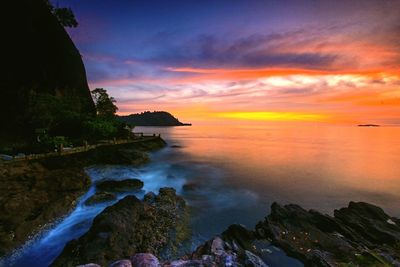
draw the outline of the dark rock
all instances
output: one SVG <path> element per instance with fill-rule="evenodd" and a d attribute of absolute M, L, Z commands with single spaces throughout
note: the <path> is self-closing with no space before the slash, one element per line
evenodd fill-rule
<path fill-rule="evenodd" d="M 52 266 L 73 266 L 87 262 L 94 262 L 105 265 L 114 260 L 120 258 L 126 258 L 137 253 L 144 252 L 148 252 L 160 256 L 170 256 L 179 244 L 189 236 L 186 205 L 184 201 L 181 197 L 177 196 L 175 190 L 171 188 L 161 188 L 159 193 L 155 198 L 153 204 L 142 202 L 133 196 L 128 196 L 118 202 L 114 205 L 107 208 L 95 218 L 89 231 L 77 240 L 74 240 L 68 243 L 59 257 L 53 262 Z"/>
<path fill-rule="evenodd" d="M 89 263 L 87 264 L 75 266 L 78 267 L 102 267 L 100 265 L 93 263 Z"/>
<path fill-rule="evenodd" d="M 243 226 L 238 224 L 232 224 L 234 225 L 230 225 L 226 231 L 224 231 L 222 235 L 223 239 L 230 243 L 232 249 L 237 251 L 240 249 L 246 250 L 250 249 L 255 238 L 255 236 L 254 232 L 247 229 Z"/>
<path fill-rule="evenodd" d="M 108 180 L 97 183 L 96 186 L 97 189 L 102 191 L 113 192 L 128 192 L 137 191 L 143 188 L 143 182 L 138 179 L 127 179 L 123 180 Z"/>
<path fill-rule="evenodd" d="M 96 192 L 96 193 L 85 201 L 85 205 L 93 205 L 104 202 L 112 201 L 116 199 L 116 197 L 114 194 L 107 192 Z"/>
<path fill-rule="evenodd" d="M 156 196 L 157 195 L 152 192 L 149 192 L 145 194 L 144 197 L 144 202 L 147 202 L 145 203 L 152 205 L 150 204 L 154 204 Z"/>
<path fill-rule="evenodd" d="M 335 211 L 335 216 L 331 217 L 315 211 L 307 211 L 296 205 L 287 205 L 283 207 L 275 203 L 271 206 L 271 213 L 264 221 L 257 224 L 256 228 L 259 238 L 271 238 L 273 243 L 285 250 L 288 254 L 302 260 L 306 265 L 315 266 L 342 266 L 350 263 L 355 266 L 391 266 L 400 260 L 400 251 L 398 247 L 400 240 L 400 227 L 396 218 L 392 218 L 384 213 L 382 209 L 367 203 L 355 203 L 351 202 L 348 207 Z"/>
<path fill-rule="evenodd" d="M 159 261 L 158 260 L 153 254 L 147 253 L 138 253 L 131 257 L 131 261 L 133 266 L 136 267 L 159 267 L 160 265 Z"/>
<path fill-rule="evenodd" d="M 1 7 L 6 20 L 10 22 L 10 26 L 4 29 L 2 36 L 5 41 L 1 43 L 2 58 L 3 70 L 2 79 L 0 85 L 0 123 L 2 127 L 2 134 L 8 132 L 12 135 L 23 135 L 23 131 L 26 131 L 26 115 L 29 115 L 29 102 L 33 93 L 46 93 L 63 98 L 72 97 L 77 100 L 73 102 L 83 114 L 94 114 L 94 106 L 87 83 L 86 74 L 81 55 L 64 29 L 52 14 L 44 1 L 22 0 L 18 1 L 9 1 Z"/>
<path fill-rule="evenodd" d="M 180 122 L 180 121 L 169 113 L 164 111 L 159 111 L 151 112 L 147 111 L 145 112 L 136 114 L 132 114 L 125 116 L 119 116 L 117 117 L 120 121 L 131 124 L 137 126 L 185 126 L 189 124 L 186 124 Z"/>
<path fill-rule="evenodd" d="M 263 262 L 263 260 L 256 255 L 252 253 L 251 252 L 246 250 L 245 253 L 246 258 L 245 259 L 245 265 L 243 266 L 250 267 L 268 267 L 268 265 Z"/>
<path fill-rule="evenodd" d="M 0 254 L 1 257 L 24 243 L 28 238 L 69 212 L 76 204 L 77 199 L 89 188 L 91 182 L 90 179 L 82 169 L 73 167 L 66 169 L 56 169 L 50 170 L 46 168 L 41 164 L 37 162 L 18 162 L 1 166 L 0 171 Z"/>

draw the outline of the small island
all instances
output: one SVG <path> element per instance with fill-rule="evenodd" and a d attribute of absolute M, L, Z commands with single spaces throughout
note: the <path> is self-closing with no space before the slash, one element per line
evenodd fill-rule
<path fill-rule="evenodd" d="M 146 110 L 145 112 L 127 115 L 128 116 L 118 116 L 118 120 L 125 123 L 136 126 L 191 126 L 191 123 L 183 123 L 181 122 L 171 114 L 167 112 L 163 111 L 157 111 L 151 112 Z"/>
<path fill-rule="evenodd" d="M 359 124 L 358 127 L 378 127 L 381 125 L 373 124 Z"/>

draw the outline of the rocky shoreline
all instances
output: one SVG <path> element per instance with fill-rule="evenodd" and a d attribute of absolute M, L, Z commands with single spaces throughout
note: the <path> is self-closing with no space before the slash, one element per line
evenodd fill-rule
<path fill-rule="evenodd" d="M 53 262 L 51 266 L 87 266 L 135 267 L 234 266 L 248 266 L 267 267 L 270 263 L 279 266 L 274 255 L 288 255 L 294 266 L 348 267 L 353 266 L 400 266 L 400 219 L 388 215 L 379 207 L 363 202 L 350 202 L 348 206 L 334 211 L 334 216 L 326 215 L 314 210 L 306 210 L 299 206 L 291 204 L 282 206 L 274 202 L 271 207 L 271 213 L 256 225 L 255 229 L 247 229 L 241 225 L 233 224 L 225 231 L 189 252 L 190 231 L 189 222 L 189 209 L 182 197 L 178 196 L 173 188 L 160 188 L 158 195 L 150 192 L 141 200 L 131 195 L 126 196 L 113 205 L 108 207 L 96 216 L 90 229 L 78 239 L 68 242 L 61 253 Z M 95 164 L 117 164 L 140 165 L 150 160 L 145 152 L 163 147 L 166 143 L 161 139 L 145 143 L 109 146 L 79 154 L 51 158 L 9 165 L 0 171 L 0 208 L 5 211 L 0 214 L 0 256 L 6 255 L 12 250 L 22 245 L 31 235 L 36 233 L 46 225 L 68 213 L 76 204 L 76 200 L 85 193 L 92 183 L 84 171 L 84 167 Z M 87 205 L 116 200 L 116 195 L 121 192 L 133 192 L 142 190 L 143 182 L 137 179 L 103 180 L 96 183 L 96 193 L 85 201 Z M 293 266 L 286 262 L 286 266 Z"/>
<path fill-rule="evenodd" d="M 138 143 L 106 146 L 80 153 L 46 158 L 42 159 L 4 164 L 0 170 L 0 216 L 0 257 L 7 255 L 12 251 L 23 245 L 28 239 L 71 211 L 75 206 L 79 198 L 87 191 L 91 184 L 90 179 L 84 170 L 85 167 L 96 164 L 123 164 L 138 165 L 148 162 L 149 158 L 146 152 L 161 148 L 166 142 L 159 138 Z"/>
<path fill-rule="evenodd" d="M 142 235 L 145 228 L 139 228 L 137 239 L 131 239 L 132 231 L 137 228 L 138 218 L 126 223 L 132 228 L 121 231 L 115 228 L 115 221 L 110 225 L 105 223 L 107 216 L 126 218 L 125 204 L 129 202 L 143 209 L 147 202 L 147 198 L 142 202 L 131 197 L 127 197 L 106 211 L 99 215 L 91 230 L 79 240 L 70 242 L 56 261 L 53 266 L 70 266 L 93 267 L 103 266 L 118 267 L 175 267 L 204 266 L 208 267 L 221 266 L 242 266 L 267 267 L 273 245 L 281 249 L 289 255 L 299 260 L 306 266 L 336 267 L 353 266 L 365 267 L 370 266 L 400 266 L 400 220 L 389 216 L 379 207 L 363 202 L 350 202 L 348 207 L 335 210 L 334 216 L 325 215 L 313 210 L 308 211 L 296 205 L 288 205 L 282 206 L 276 203 L 272 204 L 271 213 L 252 230 L 247 229 L 240 225 L 231 225 L 226 231 L 203 244 L 190 254 L 185 255 L 177 259 L 161 257 L 154 243 L 153 235 Z M 116 244 L 118 252 L 114 254 L 116 247 L 110 248 L 111 240 Z M 163 235 L 160 240 L 164 241 L 164 246 L 169 246 Z M 174 191 L 170 191 L 174 198 L 178 198 Z M 95 247 L 94 252 L 86 247 Z M 81 257 L 89 253 L 91 257 Z M 169 191 L 173 189 L 161 189 Z M 110 233 L 113 229 L 117 231 Z"/>

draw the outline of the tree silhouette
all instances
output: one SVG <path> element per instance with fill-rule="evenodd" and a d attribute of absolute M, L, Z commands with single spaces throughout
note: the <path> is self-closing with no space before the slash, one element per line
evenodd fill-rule
<path fill-rule="evenodd" d="M 108 119 L 110 118 L 114 118 L 115 114 L 118 109 L 118 108 L 114 103 L 117 101 L 112 97 L 110 97 L 105 89 L 101 88 L 97 88 L 91 91 L 92 95 L 95 105 L 97 114 L 99 117 Z"/>
<path fill-rule="evenodd" d="M 54 7 L 49 0 L 44 0 L 45 4 L 47 5 L 51 12 L 57 19 L 63 27 L 72 27 L 74 28 L 78 26 L 78 23 L 76 19 L 74 14 L 70 8 L 63 7 L 63 8 L 58 7 Z"/>

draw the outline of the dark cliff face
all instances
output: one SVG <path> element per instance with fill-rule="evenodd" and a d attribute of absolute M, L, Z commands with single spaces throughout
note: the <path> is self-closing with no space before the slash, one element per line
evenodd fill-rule
<path fill-rule="evenodd" d="M 51 13 L 49 9 L 43 0 L 20 0 L 3 2 L 1 11 L 4 22 L 2 26 L 2 40 L 0 45 L 1 49 L 2 67 L 0 83 L 0 119 L 3 134 L 7 131 L 14 131 L 23 125 L 23 117 L 29 103 L 30 95 L 37 93 L 46 93 L 63 97 L 71 97 L 79 99 L 79 108 L 82 113 L 94 113 L 94 106 L 87 83 L 85 69 L 79 52 L 65 30 Z"/>

